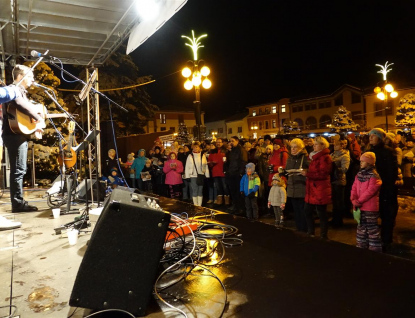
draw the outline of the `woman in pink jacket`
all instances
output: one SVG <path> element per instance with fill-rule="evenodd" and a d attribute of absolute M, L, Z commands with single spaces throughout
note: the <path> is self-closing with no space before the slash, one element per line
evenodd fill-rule
<path fill-rule="evenodd" d="M 361 213 L 360 222 L 357 228 L 357 247 L 362 248 L 367 248 L 373 251 L 382 252 L 382 246 L 380 236 L 380 230 L 378 225 L 379 211 L 379 192 L 382 182 L 375 168 L 376 157 L 374 152 L 365 152 L 360 158 L 360 170 L 356 176 L 352 187 L 350 200 L 355 209 L 360 208 Z"/>
<path fill-rule="evenodd" d="M 166 175 L 165 184 L 169 186 L 169 193 L 171 198 L 180 198 L 182 193 L 181 191 L 183 182 L 182 177 L 183 169 L 183 165 L 181 161 L 177 160 L 176 153 L 172 152 L 169 155 L 169 159 L 164 164 L 163 171 Z"/>

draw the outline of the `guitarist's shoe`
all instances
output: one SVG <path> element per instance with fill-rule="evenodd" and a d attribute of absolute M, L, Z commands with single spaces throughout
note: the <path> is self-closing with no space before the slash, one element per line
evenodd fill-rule
<path fill-rule="evenodd" d="M 29 206 L 28 202 L 24 202 L 21 206 L 16 208 L 12 208 L 12 212 L 14 213 L 19 212 L 33 212 L 38 211 L 38 208 L 36 206 L 30 205 Z"/>

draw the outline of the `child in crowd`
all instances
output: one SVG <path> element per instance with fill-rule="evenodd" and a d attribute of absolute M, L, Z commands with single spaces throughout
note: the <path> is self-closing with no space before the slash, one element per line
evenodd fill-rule
<path fill-rule="evenodd" d="M 125 182 L 118 174 L 118 169 L 114 168 L 112 170 L 111 168 L 110 175 L 107 177 L 103 177 L 104 181 L 105 179 L 111 187 L 113 189 L 119 186 L 125 186 Z"/>
<path fill-rule="evenodd" d="M 126 171 L 129 178 L 128 182 L 129 186 L 135 188 L 135 171 L 131 169 L 134 159 L 134 154 L 132 153 L 127 155 L 127 160 L 124 164 L 124 167 Z"/>
<path fill-rule="evenodd" d="M 147 192 L 152 193 L 153 188 L 152 183 L 152 175 L 154 171 L 153 164 L 152 166 L 152 161 L 149 159 L 147 159 L 147 160 L 144 167 L 141 172 L 141 178 L 143 186 L 143 191 Z"/>
<path fill-rule="evenodd" d="M 275 226 L 280 227 L 284 227 L 284 218 L 283 211 L 285 208 L 285 204 L 287 199 L 287 195 L 285 187 L 286 187 L 284 179 L 278 174 L 275 174 L 272 179 L 272 187 L 271 187 L 268 199 L 268 207 L 272 206 L 275 216 Z"/>
<path fill-rule="evenodd" d="M 164 164 L 163 171 L 166 175 L 165 179 L 165 183 L 169 186 L 169 193 L 171 198 L 180 198 L 182 193 L 181 194 L 182 183 L 183 183 L 182 179 L 183 167 L 182 162 L 178 160 L 175 152 L 171 152 L 169 155 L 169 159 Z"/>
<path fill-rule="evenodd" d="M 240 189 L 242 196 L 245 196 L 245 202 L 247 218 L 251 220 L 258 220 L 258 206 L 257 201 L 258 191 L 261 183 L 260 179 L 258 175 L 255 171 L 255 165 L 252 163 L 248 163 L 246 166 L 246 174 L 242 178 L 240 182 Z"/>
<path fill-rule="evenodd" d="M 350 200 L 355 209 L 360 208 L 361 215 L 360 218 L 360 223 L 357 227 L 357 247 L 362 248 L 367 248 L 373 251 L 382 252 L 382 246 L 380 236 L 380 230 L 378 225 L 379 211 L 379 191 L 382 184 L 380 177 L 375 168 L 376 156 L 374 152 L 365 152 L 360 158 L 360 170 L 356 176 L 352 187 Z"/>

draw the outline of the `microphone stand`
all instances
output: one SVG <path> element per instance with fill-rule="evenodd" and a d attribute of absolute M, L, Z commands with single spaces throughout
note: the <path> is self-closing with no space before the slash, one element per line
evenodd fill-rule
<path fill-rule="evenodd" d="M 83 84 L 84 86 L 88 84 L 86 83 L 80 79 L 70 73 L 63 68 L 56 64 L 53 60 L 55 58 L 51 57 L 50 58 L 49 63 L 57 68 L 77 81 Z M 122 110 L 126 112 L 130 112 L 128 110 L 109 98 L 104 94 L 99 91 L 95 90 L 92 86 L 91 89 L 94 93 L 99 94 L 99 95 L 118 107 Z"/>

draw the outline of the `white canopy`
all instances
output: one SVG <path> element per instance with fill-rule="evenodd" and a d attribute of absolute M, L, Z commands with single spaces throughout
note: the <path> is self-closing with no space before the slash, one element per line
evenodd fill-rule
<path fill-rule="evenodd" d="M 145 0 L 0 0 L 0 52 L 3 62 L 12 57 L 21 56 L 28 58 L 32 49 L 42 53 L 49 49 L 49 55 L 57 57 L 67 64 L 88 65 L 99 66 L 128 38 L 133 29 L 135 36 L 128 42 L 128 53 L 134 50 L 158 29 L 188 1 L 186 0 L 157 0 L 161 9 L 154 21 L 143 21 L 139 16 L 135 5 L 135 1 L 148 1 Z"/>

